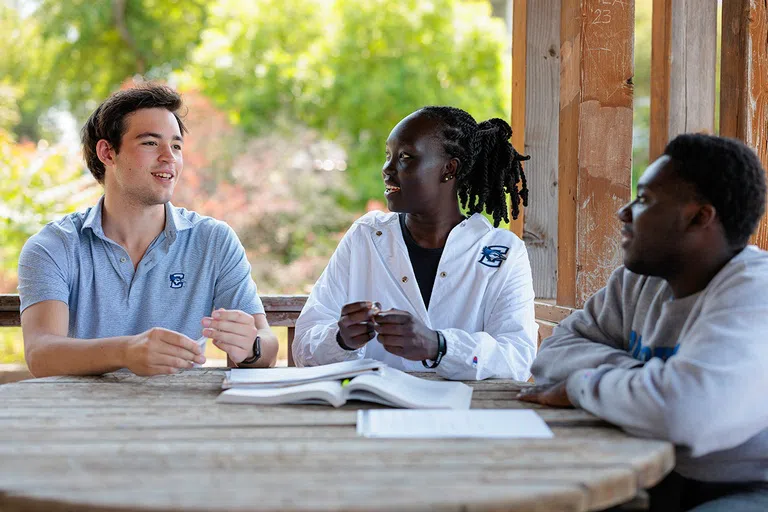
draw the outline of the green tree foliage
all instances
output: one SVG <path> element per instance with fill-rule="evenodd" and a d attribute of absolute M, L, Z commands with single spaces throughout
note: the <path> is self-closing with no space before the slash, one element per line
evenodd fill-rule
<path fill-rule="evenodd" d="M 52 56 L 57 49 L 57 43 L 53 41 L 43 41 L 41 26 L 34 17 L 24 17 L 20 11 L 0 2 L 0 34 L 3 34 L 0 63 L 0 103 L 2 128 L 11 129 L 20 137 L 35 140 L 45 131 L 39 124 L 41 114 L 56 103 L 46 83 L 53 60 Z M 10 107 L 12 101 L 14 106 Z"/>
<path fill-rule="evenodd" d="M 250 134 L 291 127 L 296 121 L 320 131 L 321 135 L 345 142 L 349 156 L 349 174 L 353 187 L 353 204 L 360 207 L 368 198 L 382 196 L 378 170 L 381 165 L 384 141 L 392 127 L 408 113 L 426 104 L 451 104 L 467 109 L 479 118 L 508 117 L 508 102 L 504 77 L 505 51 L 503 21 L 491 18 L 488 1 L 443 0 L 386 2 L 382 0 L 220 0 L 208 3 L 203 0 L 113 0 L 104 2 L 44 0 L 29 18 L 47 48 L 45 65 L 36 70 L 37 80 L 26 80 L 41 85 L 45 101 L 35 101 L 32 114 L 39 116 L 43 107 L 62 104 L 81 121 L 99 101 L 130 77 L 140 74 L 148 78 L 169 78 L 178 70 L 229 114 L 229 118 Z"/>
<path fill-rule="evenodd" d="M 0 129 L 0 181 L 3 185 L 0 194 L 0 283 L 15 280 L 18 258 L 21 248 L 26 240 L 49 221 L 92 204 L 98 199 L 100 191 L 90 175 L 84 172 L 79 153 L 63 146 L 49 146 L 43 142 L 37 145 L 31 143 L 17 144 L 9 132 Z"/>
<path fill-rule="evenodd" d="M 638 0 L 635 4 L 635 18 L 634 75 L 633 150 L 632 185 L 633 195 L 636 188 L 637 180 L 647 166 L 649 157 L 650 104 L 651 70 L 651 57 L 652 35 L 651 27 L 652 19 L 652 0 Z"/>
<path fill-rule="evenodd" d="M 236 0 L 220 0 L 212 9 L 208 24 L 201 37 L 201 42 L 187 71 L 196 86 L 229 113 L 231 119 L 249 133 L 258 133 L 275 127 L 275 119 L 292 119 L 301 109 L 305 84 L 315 82 L 319 77 L 317 68 L 320 58 L 318 51 L 326 34 L 325 24 L 330 13 L 326 2 L 319 0 L 258 0 L 247 2 Z"/>
<path fill-rule="evenodd" d="M 324 135 L 345 141 L 350 155 L 349 172 L 358 206 L 371 197 L 381 197 L 381 181 L 378 171 L 383 160 L 383 146 L 389 132 L 402 117 L 427 104 L 449 104 L 465 108 L 478 117 L 508 117 L 503 75 L 503 22 L 491 18 L 489 4 L 449 0 L 388 2 L 381 0 L 337 0 L 331 3 L 311 0 L 257 0 L 245 6 L 233 0 L 221 2 L 211 13 L 211 19 L 194 63 L 198 85 L 250 133 L 273 128 L 281 118 L 297 119 L 321 131 Z"/>
<path fill-rule="evenodd" d="M 314 119 L 352 137 L 350 174 L 362 197 L 380 196 L 382 187 L 379 171 L 384 159 L 384 145 L 389 132 L 402 117 L 427 104 L 447 104 L 466 109 L 478 119 L 509 116 L 505 103 L 503 53 L 505 48 L 503 22 L 490 18 L 490 6 L 486 3 L 468 3 L 451 0 L 389 2 L 384 0 L 373 0 L 365 2 L 336 2 L 334 19 L 339 19 L 328 64 L 333 81 L 321 96 Z"/>
<path fill-rule="evenodd" d="M 207 2 L 203 0 L 113 0 L 106 1 L 76 0 L 43 0 L 30 18 L 29 22 L 39 24 L 41 35 L 40 41 L 45 45 L 48 63 L 40 70 L 46 72 L 37 77 L 49 94 L 50 106 L 64 101 L 69 110 L 81 119 L 88 115 L 97 102 L 102 100 L 125 80 L 135 75 L 143 75 L 148 78 L 166 78 L 174 70 L 184 66 L 190 53 L 196 47 L 207 18 Z"/>

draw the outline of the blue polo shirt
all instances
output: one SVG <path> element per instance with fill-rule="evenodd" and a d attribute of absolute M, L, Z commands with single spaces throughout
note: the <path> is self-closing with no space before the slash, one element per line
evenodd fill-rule
<path fill-rule="evenodd" d="M 233 230 L 226 223 L 166 204 L 166 227 L 151 244 L 135 271 L 129 256 L 123 247 L 106 237 L 102 228 L 103 196 L 96 206 L 48 224 L 25 243 L 20 256 L 18 276 L 21 311 L 36 303 L 47 300 L 57 300 L 69 305 L 69 337 L 88 339 L 138 334 L 154 327 L 163 327 L 196 339 L 202 336 L 201 319 L 217 308 L 238 309 L 253 314 L 264 312 L 244 249 Z"/>

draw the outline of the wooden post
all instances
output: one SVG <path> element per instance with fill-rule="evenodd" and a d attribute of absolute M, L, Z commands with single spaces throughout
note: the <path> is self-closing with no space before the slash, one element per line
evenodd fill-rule
<path fill-rule="evenodd" d="M 634 0 L 563 0 L 561 14 L 561 67 L 559 145 L 558 279 L 557 304 L 580 307 L 585 300 L 605 284 L 610 274 L 622 261 L 619 226 L 615 213 L 630 197 L 631 180 L 634 14 Z"/>
<path fill-rule="evenodd" d="M 529 206 L 526 210 L 523 234 L 531 263 L 536 297 L 548 299 L 556 297 L 557 285 L 557 164 L 558 126 L 554 121 L 559 115 L 559 92 L 560 0 L 516 0 L 513 22 L 513 144 L 520 152 L 533 156 L 525 165 L 529 191 Z"/>
<path fill-rule="evenodd" d="M 525 130 L 526 85 L 527 11 L 527 0 L 514 0 L 513 7 L 512 56 L 511 120 L 510 124 L 513 132 L 511 142 L 518 151 L 524 154 Z M 524 232 L 524 221 L 525 213 L 521 204 L 519 219 L 512 219 L 510 210 L 510 230 L 522 239 Z"/>
<path fill-rule="evenodd" d="M 654 0 L 652 29 L 651 110 L 649 158 L 651 162 L 660 156 L 669 140 L 680 133 L 693 132 L 714 133 L 717 20 L 717 0 Z"/>
<path fill-rule="evenodd" d="M 290 367 L 295 367 L 295 364 L 292 352 L 292 345 L 294 340 L 295 334 L 295 326 L 287 326 L 287 357 L 288 361 L 287 365 Z"/>
<path fill-rule="evenodd" d="M 738 138 L 755 149 L 765 168 L 768 168 L 768 9 L 764 0 L 728 0 L 723 3 L 722 48 L 720 106 L 720 135 Z M 751 241 L 764 249 L 768 249 L 768 217 L 764 217 Z"/>

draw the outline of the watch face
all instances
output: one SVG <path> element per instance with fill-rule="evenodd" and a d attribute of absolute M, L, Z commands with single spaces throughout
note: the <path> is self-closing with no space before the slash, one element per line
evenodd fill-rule
<path fill-rule="evenodd" d="M 244 359 L 241 363 L 248 364 L 252 364 L 256 362 L 261 357 L 260 336 L 257 335 L 256 339 L 254 341 L 253 347 L 252 349 L 254 354 L 252 357 Z"/>

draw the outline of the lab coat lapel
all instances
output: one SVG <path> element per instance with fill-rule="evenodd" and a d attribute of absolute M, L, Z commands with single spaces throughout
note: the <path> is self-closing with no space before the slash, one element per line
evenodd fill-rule
<path fill-rule="evenodd" d="M 411 305 L 411 310 L 425 323 L 430 326 L 429 319 L 410 260 L 407 248 L 405 244 L 397 215 L 395 215 L 385 223 L 374 229 L 372 234 L 374 246 L 387 270 L 393 286 L 398 288 Z M 381 304 L 385 309 L 389 309 L 393 305 Z"/>

